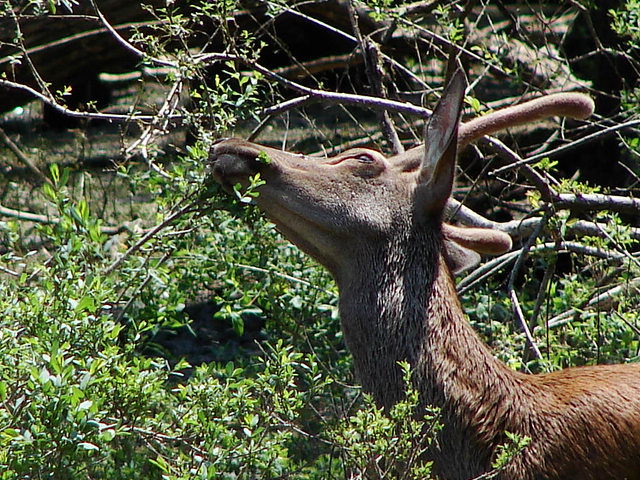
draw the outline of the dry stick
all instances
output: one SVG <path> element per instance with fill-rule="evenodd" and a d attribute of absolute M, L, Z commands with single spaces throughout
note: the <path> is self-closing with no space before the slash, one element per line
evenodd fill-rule
<path fill-rule="evenodd" d="M 30 71 L 39 87 L 46 97 L 50 98 L 53 102 L 54 97 L 49 90 L 48 85 L 42 78 L 27 52 L 27 49 L 24 43 L 24 37 L 22 33 L 19 21 L 13 8 L 9 8 L 10 14 L 14 22 L 16 30 L 16 40 L 19 46 L 19 48 Z"/>
<path fill-rule="evenodd" d="M 0 216 L 2 216 L 44 224 L 56 224 L 61 221 L 57 218 L 53 217 L 53 218 L 28 212 L 11 209 L 0 205 Z"/>
<path fill-rule="evenodd" d="M 19 273 L 1 265 L 0 266 L 0 272 L 16 277 L 20 277 L 20 273 Z"/>
<path fill-rule="evenodd" d="M 286 8 L 286 11 L 305 20 L 318 25 L 346 39 L 351 41 L 355 44 L 357 42 L 355 37 L 341 30 L 318 19 L 291 8 Z M 425 81 L 404 65 L 394 58 L 382 53 L 384 60 L 390 63 L 396 69 L 406 75 L 423 88 L 430 89 L 429 85 L 425 83 Z M 382 29 L 389 26 L 384 24 L 384 22 L 379 22 Z"/>
<path fill-rule="evenodd" d="M 134 120 L 143 121 L 151 121 L 156 117 L 151 115 L 137 115 L 133 113 L 129 114 L 111 114 L 84 112 L 70 109 L 58 103 L 54 100 L 49 98 L 45 95 L 31 87 L 27 85 L 0 78 L 0 85 L 8 88 L 21 90 L 25 91 L 60 112 L 71 117 L 77 118 L 94 119 L 100 119 L 112 121 L 130 121 Z M 176 115 L 171 118 L 177 118 L 180 116 Z"/>
<path fill-rule="evenodd" d="M 491 173 L 496 175 L 503 172 L 517 168 L 522 165 L 532 163 L 548 157 L 574 149 L 585 143 L 592 141 L 600 137 L 609 135 L 617 131 L 640 126 L 640 120 L 633 120 L 612 126 L 585 136 L 566 145 L 561 146 L 553 150 L 541 153 L 527 158 L 516 164 L 509 165 L 495 170 Z"/>
<path fill-rule="evenodd" d="M 602 210 L 610 210 L 622 213 L 637 214 L 640 210 L 640 199 L 626 197 L 614 195 L 598 194 L 570 194 L 562 193 L 555 196 L 553 200 L 554 204 L 560 209 L 569 209 L 573 211 Z"/>
<path fill-rule="evenodd" d="M 500 269 L 504 268 L 522 254 L 522 248 L 505 254 L 490 260 L 471 272 L 457 283 L 458 293 L 462 294 L 469 290 Z M 586 246 L 578 242 L 566 241 L 559 242 L 549 242 L 539 245 L 535 245 L 529 250 L 529 254 L 546 251 L 567 251 L 608 260 L 618 260 L 624 258 L 623 254 L 595 247 Z"/>
<path fill-rule="evenodd" d="M 177 63 L 161 59 L 154 57 L 150 57 L 147 53 L 140 50 L 125 39 L 120 34 L 107 20 L 104 16 L 94 0 L 90 0 L 91 5 L 103 25 L 111 34 L 117 42 L 127 50 L 139 57 L 150 60 L 154 63 L 165 66 L 175 68 L 177 67 Z"/>
<path fill-rule="evenodd" d="M 507 287 L 513 306 L 514 312 L 519 320 L 528 342 L 531 350 L 537 359 L 542 359 L 541 353 L 532 335 L 527 322 L 524 317 L 514 286 L 516 277 L 517 277 L 531 248 L 542 231 L 553 211 L 550 209 L 545 212 L 543 217 L 523 246 L 522 253 L 518 256 L 515 264 L 510 274 Z"/>
<path fill-rule="evenodd" d="M 523 168 L 520 170 L 535 187 L 540 192 L 542 200 L 547 201 L 551 201 L 552 198 L 556 193 L 545 179 L 536 171 L 528 165 L 523 165 Z M 522 161 L 521 157 L 499 140 L 493 137 L 486 136 L 480 139 L 480 143 L 488 146 L 510 165 L 515 162 Z M 492 171 L 488 176 L 494 175 Z"/>
<path fill-rule="evenodd" d="M 514 251 L 508 252 L 498 257 L 492 259 L 482 264 L 458 282 L 457 287 L 458 294 L 461 295 L 473 288 L 498 271 L 505 268 L 521 254 L 521 249 L 519 249 Z"/>
<path fill-rule="evenodd" d="M 62 46 L 97 35 L 107 32 L 107 28 L 97 28 L 99 29 L 87 30 L 59 39 L 54 40 L 47 43 L 41 44 L 36 46 L 28 47 L 26 51 L 27 55 L 43 52 L 52 48 Z M 150 22 L 132 22 L 118 25 L 115 29 L 120 30 L 126 30 L 141 27 L 145 27 L 150 25 L 159 23 L 159 21 L 152 21 Z M 0 59 L 0 66 L 10 63 L 10 57 L 5 57 Z M 48 17 L 47 21 L 60 20 L 64 16 L 56 15 Z M 98 22 L 98 18 L 94 16 L 84 18 Z M 75 15 L 73 18 L 77 18 Z"/>
<path fill-rule="evenodd" d="M 584 308 L 600 307 L 603 302 L 613 302 L 616 296 L 627 293 L 637 293 L 640 289 L 640 276 L 633 279 L 594 296 L 587 303 Z M 548 323 L 548 328 L 554 328 L 570 322 L 572 317 L 580 313 L 580 310 L 573 308 L 553 318 Z"/>
<path fill-rule="evenodd" d="M 604 230 L 606 225 L 593 221 L 582 220 L 578 220 L 569 226 L 568 232 L 577 237 L 592 236 L 605 237 Z M 640 228 L 636 227 L 626 227 L 626 230 L 634 240 L 640 240 Z"/>
<path fill-rule="evenodd" d="M 635 325 L 630 322 L 616 311 L 614 309 L 612 312 L 616 317 L 622 321 L 632 330 L 633 330 L 636 335 L 640 338 L 640 329 Z"/>
<path fill-rule="evenodd" d="M 533 311 L 529 320 L 529 326 L 530 332 L 534 330 L 545 299 L 549 299 L 549 286 L 556 271 L 557 256 L 553 256 L 552 259 L 545 270 L 543 278 L 540 284 L 534 305 Z M 524 351 L 523 363 L 526 364 L 529 359 L 530 350 Z M 557 242 L 558 245 L 561 242 Z"/>
<path fill-rule="evenodd" d="M 380 63 L 380 52 L 370 39 L 363 37 L 358 24 L 358 15 L 353 0 L 349 0 L 347 4 L 350 20 L 364 63 L 366 73 L 373 88 L 373 93 L 379 97 L 386 97 L 387 92 L 382 79 L 383 75 L 382 69 Z M 391 146 L 394 154 L 402 153 L 404 150 L 393 121 L 387 110 L 383 110 L 380 114 L 380 118 L 381 128 L 384 136 Z"/>
<path fill-rule="evenodd" d="M 147 232 L 144 236 L 108 267 L 103 272 L 104 276 L 113 272 L 124 260 L 137 251 L 148 241 L 160 231 L 182 215 L 186 213 L 196 205 L 199 201 L 194 201 L 168 216 L 167 218 Z"/>
<path fill-rule="evenodd" d="M 32 64 L 29 55 L 30 51 L 23 47 L 23 53 L 30 66 L 32 73 L 36 79 L 41 89 L 46 93 L 43 93 L 27 85 L 14 82 L 4 79 L 0 79 L 0 85 L 9 88 L 22 90 L 37 98 L 61 113 L 75 118 L 98 119 L 103 119 L 111 121 L 130 121 L 134 120 L 143 121 L 153 121 L 157 117 L 152 115 L 137 115 L 133 113 L 125 115 L 82 112 L 70 109 L 58 103 L 48 90 L 46 84 Z M 90 0 L 92 6 L 96 12 L 99 19 L 106 29 L 124 48 L 138 56 L 159 65 L 173 68 L 177 68 L 177 63 L 149 56 L 144 52 L 140 50 L 124 39 L 114 27 L 110 25 L 97 6 L 94 0 Z M 180 118 L 182 115 L 170 115 L 169 118 Z M 16 24 L 19 29 L 19 25 L 16 19 Z M 129 24 L 133 26 L 136 24 Z"/>
<path fill-rule="evenodd" d="M 405 24 L 412 28 L 415 28 L 420 34 L 419 39 L 425 42 L 429 39 L 448 48 L 453 48 L 465 56 L 470 58 L 483 64 L 489 69 L 501 76 L 511 77 L 509 73 L 498 66 L 491 64 L 484 58 L 468 49 L 455 44 L 448 39 L 424 27 L 422 27 L 414 23 L 408 22 L 407 20 L 401 19 Z"/>
<path fill-rule="evenodd" d="M 149 155 L 148 146 L 156 132 L 166 132 L 172 111 L 175 111 L 178 106 L 183 85 L 183 80 L 179 77 L 174 83 L 166 96 L 165 101 L 153 120 L 144 130 L 138 139 L 126 148 L 125 153 L 125 158 L 129 158 L 138 147 L 143 157 L 149 167 L 165 178 L 171 178 L 171 176 L 160 166 L 153 162 Z"/>
<path fill-rule="evenodd" d="M 431 110 L 406 102 L 382 99 L 375 97 L 353 94 L 330 92 L 307 87 L 286 78 L 259 64 L 247 59 L 235 55 L 214 53 L 195 56 L 194 59 L 197 63 L 207 64 L 219 61 L 237 61 L 262 74 L 266 77 L 279 83 L 286 87 L 299 92 L 305 96 L 313 97 L 319 101 L 348 105 L 355 105 L 380 110 L 386 109 L 417 116 L 424 118 L 428 118 L 431 114 Z M 308 101 L 308 98 L 302 97 L 300 101 Z"/>
<path fill-rule="evenodd" d="M 61 220 L 56 217 L 51 217 L 13 209 L 0 205 L 0 216 L 8 217 L 31 222 L 43 224 L 58 224 Z M 112 235 L 117 234 L 129 229 L 125 224 L 120 226 L 101 226 L 101 232 L 108 235 Z"/>
<path fill-rule="evenodd" d="M 221 61 L 237 61 L 244 64 L 271 79 L 295 91 L 301 92 L 303 96 L 292 101 L 285 106 L 285 101 L 278 109 L 264 110 L 271 114 L 275 114 L 312 100 L 329 102 L 338 104 L 355 105 L 378 110 L 391 110 L 424 118 L 428 118 L 431 114 L 431 110 L 410 103 L 353 94 L 330 92 L 306 87 L 283 77 L 264 67 L 247 59 L 235 55 L 214 53 L 194 56 L 194 62 L 205 64 Z M 133 120 L 146 121 L 153 121 L 156 117 L 152 115 L 138 115 L 133 113 L 128 115 L 81 112 L 70 109 L 61 105 L 29 86 L 4 79 L 0 79 L 0 86 L 23 90 L 46 103 L 62 113 L 74 117 L 92 119 L 103 119 L 115 121 L 129 121 Z M 178 114 L 167 117 L 170 118 L 181 118 Z"/>
<path fill-rule="evenodd" d="M 170 175 L 166 173 L 163 169 L 151 161 L 148 154 L 148 144 L 151 140 L 154 132 L 158 130 L 165 131 L 169 120 L 172 116 L 171 112 L 175 111 L 179 101 L 179 94 L 182 90 L 183 82 L 180 75 L 175 83 L 174 83 L 166 97 L 160 110 L 154 117 L 150 125 L 147 126 L 137 141 L 128 147 L 125 151 L 126 155 L 130 156 L 135 149 L 139 147 L 143 157 L 151 168 L 165 178 L 170 178 Z M 177 69 L 177 63 L 155 58 L 148 57 L 146 53 L 137 48 L 121 36 L 119 32 L 109 23 L 100 10 L 94 0 L 90 0 L 91 4 L 102 24 L 111 34 L 117 42 L 129 51 L 142 58 L 149 58 L 156 64 L 174 68 Z M 161 126 L 158 125 L 162 122 Z"/>
<path fill-rule="evenodd" d="M 545 205 L 551 204 L 558 210 L 568 210 L 572 212 L 578 212 L 606 210 L 620 213 L 637 214 L 640 209 L 640 200 L 626 197 L 600 194 L 559 194 Z M 540 217 L 536 217 L 519 220 L 514 220 L 503 222 L 492 221 L 463 205 L 454 198 L 450 198 L 445 210 L 445 216 L 451 220 L 455 220 L 465 225 L 496 229 L 507 233 L 513 237 L 522 237 L 530 235 L 540 221 Z M 567 230 L 578 235 L 583 232 L 589 235 L 605 236 L 602 229 L 597 222 L 578 221 Z M 640 229 L 632 228 L 630 232 L 634 238 L 640 238 Z M 599 233 L 594 229 L 598 229 Z"/>
<path fill-rule="evenodd" d="M 53 185 L 52 181 L 32 162 L 12 140 L 6 133 L 4 129 L 0 128 L 0 138 L 14 154 L 18 160 L 22 163 L 43 182 Z"/>

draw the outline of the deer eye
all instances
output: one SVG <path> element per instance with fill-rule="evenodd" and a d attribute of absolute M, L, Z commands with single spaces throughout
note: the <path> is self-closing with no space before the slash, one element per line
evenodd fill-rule
<path fill-rule="evenodd" d="M 375 162 L 375 159 L 370 155 L 366 153 L 362 153 L 355 155 L 351 158 L 357 159 L 360 163 L 370 164 Z"/>

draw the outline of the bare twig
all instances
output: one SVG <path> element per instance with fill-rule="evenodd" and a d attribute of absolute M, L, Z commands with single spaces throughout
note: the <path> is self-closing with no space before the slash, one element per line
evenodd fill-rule
<path fill-rule="evenodd" d="M 516 316 L 524 333 L 526 338 L 529 345 L 529 349 L 534 355 L 538 359 L 542 359 L 542 355 L 532 334 L 529 328 L 528 323 L 524 317 L 516 291 L 512 287 L 509 290 L 509 296 Z"/>
<path fill-rule="evenodd" d="M 549 218 L 552 214 L 552 210 L 548 210 L 526 241 L 521 250 L 521 254 L 517 258 L 509 277 L 507 288 L 511 299 L 514 312 L 520 323 L 522 329 L 529 343 L 529 347 L 536 358 L 541 359 L 542 356 L 529 328 L 529 323 L 524 318 L 515 289 L 515 281 L 529 253 L 529 251 L 541 233 Z"/>
<path fill-rule="evenodd" d="M 104 28 L 97 28 L 92 30 L 88 30 L 74 34 L 42 44 L 36 46 L 28 47 L 25 53 L 31 55 L 43 52 L 52 48 L 66 45 L 74 42 L 105 33 L 107 30 Z M 113 27 L 117 30 L 127 30 L 142 26 L 147 26 L 156 22 L 134 22 L 130 23 L 122 24 Z M 64 16 L 58 15 L 46 17 L 48 22 L 63 20 Z M 11 61 L 9 57 L 0 58 L 0 65 L 6 65 Z M 83 16 L 84 20 L 91 20 L 100 21 L 96 16 Z M 77 16 L 73 15 L 74 20 L 79 17 Z"/>
<path fill-rule="evenodd" d="M 6 133 L 4 129 L 0 128 L 0 138 L 5 144 L 13 153 L 19 161 L 27 167 L 31 172 L 35 174 L 38 179 L 46 183 L 52 184 L 52 182 L 31 160 L 12 140 Z"/>
<path fill-rule="evenodd" d="M 387 92 L 383 80 L 384 75 L 380 61 L 381 53 L 371 39 L 363 36 L 360 30 L 358 22 L 358 15 L 353 0 L 349 0 L 347 4 L 352 27 L 354 31 L 364 63 L 367 76 L 372 87 L 374 95 L 381 98 L 387 98 Z M 380 114 L 380 118 L 381 128 L 385 138 L 391 146 L 393 153 L 396 154 L 404 152 L 404 148 L 400 140 L 392 119 L 387 110 L 383 110 Z"/>
<path fill-rule="evenodd" d="M 58 224 L 62 221 L 59 218 L 42 215 L 9 208 L 0 205 L 0 216 L 19 219 L 20 220 L 43 224 L 53 225 Z M 114 235 L 130 229 L 125 224 L 120 226 L 101 226 L 101 232 L 108 235 Z"/>
<path fill-rule="evenodd" d="M 38 91 L 28 85 L 15 82 L 0 78 L 0 85 L 12 89 L 16 89 L 24 91 L 30 94 L 34 97 L 42 101 L 59 112 L 74 118 L 95 119 L 99 119 L 111 121 L 122 121 L 126 122 L 133 121 L 153 121 L 156 117 L 152 115 L 142 115 L 133 113 L 129 114 L 109 114 L 94 112 L 83 112 L 71 109 L 60 104 Z M 178 118 L 182 115 L 175 115 L 170 118 Z"/>
<path fill-rule="evenodd" d="M 541 175 L 528 165 L 522 165 L 521 171 L 540 193 L 542 200 L 550 201 L 555 193 L 555 192 L 549 184 Z M 522 161 L 521 157 L 499 140 L 493 137 L 485 136 L 479 141 L 483 144 L 488 146 L 494 151 L 499 154 L 500 157 L 510 165 Z M 491 176 L 495 173 L 495 170 L 488 175 Z"/>
<path fill-rule="evenodd" d="M 121 256 L 102 272 L 106 275 L 110 274 L 117 268 L 118 268 L 123 261 L 137 251 L 147 242 L 159 232 L 165 228 L 178 218 L 190 211 L 195 211 L 194 208 L 199 201 L 193 201 L 171 214 L 155 227 L 151 229 L 133 245 Z"/>
<path fill-rule="evenodd" d="M 497 169 L 492 172 L 493 175 L 497 175 L 506 171 L 515 169 L 524 164 L 534 163 L 545 158 L 551 158 L 558 154 L 566 152 L 605 136 L 612 134 L 618 131 L 640 126 L 640 120 L 631 120 L 626 122 L 608 127 L 576 140 L 550 151 L 540 153 L 529 157 L 520 161 Z"/>
<path fill-rule="evenodd" d="M 147 59 L 159 65 L 176 68 L 177 64 L 174 62 L 149 56 L 147 53 L 137 48 L 124 38 L 107 20 L 104 16 L 94 0 L 89 0 L 100 21 L 113 37 L 123 48 L 141 58 Z"/>
<path fill-rule="evenodd" d="M 142 156 L 150 167 L 165 178 L 171 177 L 158 165 L 149 157 L 148 145 L 153 140 L 155 133 L 166 133 L 171 117 L 177 108 L 180 100 L 180 94 L 184 84 L 180 76 L 174 83 L 167 94 L 162 106 L 153 120 L 144 130 L 138 139 L 125 149 L 125 158 L 129 158 L 136 149 L 140 149 Z"/>
<path fill-rule="evenodd" d="M 43 94 L 45 96 L 53 101 L 54 98 L 49 89 L 47 84 L 41 76 L 27 52 L 27 49 L 24 43 L 24 37 L 21 30 L 20 23 L 13 8 L 8 9 L 14 23 L 16 30 L 16 34 L 15 36 L 17 43 L 31 74 L 32 74 Z"/>
<path fill-rule="evenodd" d="M 608 308 L 615 302 L 616 297 L 625 294 L 635 294 L 640 291 L 640 278 L 635 278 L 631 280 L 596 295 L 589 300 L 584 307 L 580 309 L 574 308 L 570 309 L 565 312 L 550 319 L 547 323 L 548 328 L 555 328 L 567 324 L 577 315 L 588 309 L 597 308 L 599 309 Z"/>
<path fill-rule="evenodd" d="M 273 71 L 251 60 L 236 55 L 216 53 L 209 53 L 194 56 L 194 61 L 205 65 L 221 61 L 237 61 L 290 89 L 319 101 L 347 105 L 354 105 L 379 110 L 387 110 L 428 118 L 431 114 L 431 110 L 410 103 L 384 99 L 370 96 L 332 92 L 307 87 L 279 75 Z M 310 101 L 305 96 L 298 101 Z"/>

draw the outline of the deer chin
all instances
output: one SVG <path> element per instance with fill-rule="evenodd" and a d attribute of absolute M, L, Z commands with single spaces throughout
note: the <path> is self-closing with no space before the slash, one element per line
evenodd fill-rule
<path fill-rule="evenodd" d="M 339 246 L 344 245 L 347 241 L 338 241 L 342 236 L 332 228 L 331 222 L 323 215 L 308 216 L 308 209 L 304 209 L 298 202 L 285 195 L 281 195 L 277 189 L 269 188 L 269 182 L 260 189 L 256 204 L 276 226 L 279 232 L 295 245 L 309 255 L 326 268 L 335 276 L 339 265 L 342 263 L 341 253 L 345 250 Z"/>

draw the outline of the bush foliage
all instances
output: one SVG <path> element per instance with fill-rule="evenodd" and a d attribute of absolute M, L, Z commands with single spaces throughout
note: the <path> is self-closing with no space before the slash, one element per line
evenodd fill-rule
<path fill-rule="evenodd" d="M 222 1 L 152 3 L 147 24 L 126 31 L 119 48 L 137 55 L 138 70 L 155 69 L 161 80 L 139 80 L 122 98 L 129 121 L 113 116 L 121 129 L 111 138 L 107 127 L 87 123 L 102 119 L 91 102 L 74 108 L 66 103 L 73 88 L 48 89 L 46 76 L 35 88 L 3 69 L 0 84 L 15 91 L 33 89 L 49 107 L 85 122 L 65 134 L 53 133 L 34 116 L 24 120 L 31 136 L 10 129 L 17 112 L 6 115 L 2 124 L 24 155 L 33 157 L 40 176 L 9 176 L 2 183 L 0 286 L 0 479 L 224 479 L 429 478 L 431 466 L 418 454 L 427 448 L 439 426 L 437 410 L 418 420 L 413 414 L 419 393 L 412 390 L 407 366 L 407 399 L 384 413 L 358 387 L 340 330 L 336 287 L 327 273 L 281 237 L 251 204 L 256 188 L 226 196 L 207 178 L 207 152 L 216 137 L 235 135 L 310 152 L 366 143 L 391 152 L 394 137 L 379 132 L 395 124 L 405 145 L 419 142 L 422 123 L 394 113 L 391 124 L 379 115 L 323 94 L 341 92 L 420 102 L 421 95 L 432 105 L 442 84 L 448 48 L 461 50 L 474 85 L 467 102 L 476 115 L 502 105 L 499 99 L 575 86 L 588 90 L 598 99 L 598 114 L 592 121 L 510 133 L 505 139 L 559 193 L 574 194 L 575 203 L 555 209 L 518 171 L 498 169 L 495 153 L 479 148 L 463 156 L 456 197 L 486 216 L 501 222 L 544 217 L 539 231 L 516 233 L 516 252 L 493 269 L 482 267 L 459 281 L 463 302 L 473 324 L 499 357 L 514 368 L 536 373 L 587 364 L 638 360 L 638 214 L 612 206 L 590 210 L 580 207 L 580 197 L 600 193 L 637 197 L 640 146 L 637 134 L 638 1 L 619 2 L 608 11 L 589 1 L 528 4 L 525 12 L 499 2 L 431 2 L 429 8 L 398 1 L 335 2 Z M 29 67 L 28 21 L 59 22 L 82 6 L 66 1 L 1 1 L 0 8 L 13 34 L 4 64 Z M 307 50 L 343 63 L 343 68 L 312 73 L 311 58 L 295 57 L 295 26 L 305 21 L 329 35 L 325 51 L 310 44 Z M 204 360 L 174 349 L 185 335 L 195 344 L 201 332 L 186 313 L 198 298 L 213 306 L 204 324 L 227 333 L 207 343 Z M 106 169 L 86 168 L 84 152 L 103 135 L 123 150 L 112 149 Z M 329 25 L 317 6 L 359 17 L 362 32 L 348 22 Z M 499 469 L 527 440 L 514 437 L 495 461 Z M 559 145 L 582 146 L 587 165 L 572 163 Z M 330 42 L 337 29 L 350 45 L 347 56 Z M 85 14 L 98 24 L 108 23 L 109 12 L 91 9 Z M 603 84 L 601 62 L 612 62 L 613 86 Z M 615 169 L 590 158 L 588 150 L 607 154 Z M 247 15 L 265 23 L 264 31 L 244 28 Z M 298 83 L 284 72 L 301 67 L 306 72 Z M 16 154 L 5 140 L 7 159 Z M 360 61 L 364 50 L 378 54 Z M 257 341 L 244 341 L 252 330 Z"/>

